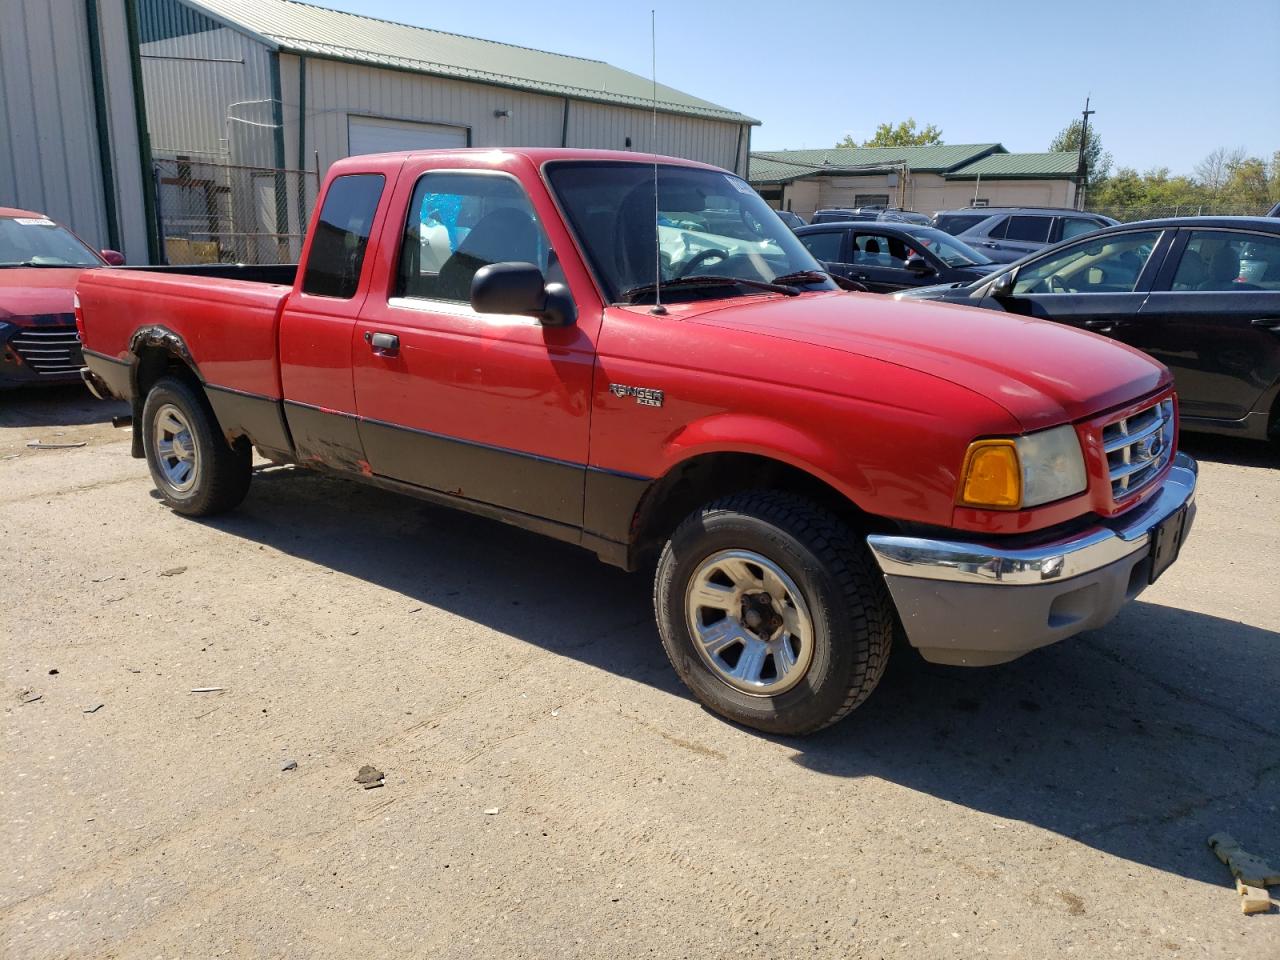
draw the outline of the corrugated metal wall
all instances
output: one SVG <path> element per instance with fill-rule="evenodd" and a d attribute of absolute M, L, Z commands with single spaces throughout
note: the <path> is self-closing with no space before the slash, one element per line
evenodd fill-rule
<path fill-rule="evenodd" d="M 254 166 L 276 165 L 271 53 L 265 45 L 175 0 L 138 0 L 140 50 L 152 151 L 156 157 L 186 156 Z"/>
<path fill-rule="evenodd" d="M 133 67 L 125 7 L 127 0 L 96 0 L 101 42 L 103 79 L 111 168 L 111 179 L 115 194 L 120 249 L 129 263 L 144 264 L 150 262 L 148 248 L 148 230 L 142 166 L 142 153 L 137 123 L 137 109 L 132 72 Z"/>
<path fill-rule="evenodd" d="M 567 131 L 567 146 L 624 149 L 647 151 L 653 146 L 652 115 L 646 111 L 569 99 L 568 123 L 565 127 L 566 99 L 499 87 L 315 58 L 305 58 L 305 141 L 299 161 L 298 142 L 298 57 L 281 55 L 286 155 L 290 164 L 314 165 L 313 151 L 318 151 L 321 169 L 348 155 L 348 115 L 459 125 L 470 129 L 472 146 L 560 146 Z M 731 169 L 745 169 L 746 133 L 739 124 L 659 113 L 656 152 L 704 161 Z"/>
<path fill-rule="evenodd" d="M 5 0 L 0 5 L 0 112 L 6 133 L 0 140 L 0 204 L 34 208 L 70 225 L 89 242 L 106 246 L 107 232 L 94 105 L 85 3 L 81 0 Z"/>
<path fill-rule="evenodd" d="M 37 209 L 70 226 L 88 242 L 99 249 L 115 243 L 131 262 L 147 262 L 147 245 L 124 0 L 96 0 L 102 61 L 101 81 L 114 196 L 106 197 L 90 52 L 90 27 L 86 0 L 3 0 L 0 4 L 0 204 Z M 117 223 L 115 238 L 109 233 L 108 202 Z"/>
<path fill-rule="evenodd" d="M 656 141 L 653 134 L 653 117 L 649 111 L 585 102 L 573 102 L 570 111 L 568 146 L 653 152 L 706 162 L 732 170 L 739 169 L 739 124 L 662 113 L 658 113 Z"/>

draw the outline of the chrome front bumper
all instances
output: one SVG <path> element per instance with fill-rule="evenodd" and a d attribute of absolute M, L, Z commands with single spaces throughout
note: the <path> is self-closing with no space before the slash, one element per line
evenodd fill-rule
<path fill-rule="evenodd" d="M 911 643 L 933 662 L 982 665 L 1008 661 L 1031 650 L 1104 624 L 1150 583 L 1152 540 L 1161 524 L 1186 507 L 1180 538 L 1185 539 L 1194 518 L 1197 465 L 1189 456 L 1179 453 L 1158 494 L 1111 525 L 1103 523 L 1067 538 L 1012 549 L 988 543 L 871 535 L 867 541 L 883 572 Z"/>

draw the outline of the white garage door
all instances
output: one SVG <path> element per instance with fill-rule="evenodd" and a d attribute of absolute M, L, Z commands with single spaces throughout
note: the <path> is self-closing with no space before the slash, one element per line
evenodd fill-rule
<path fill-rule="evenodd" d="M 396 151 L 465 147 L 467 143 L 467 130 L 463 127 L 349 116 L 349 156 Z"/>

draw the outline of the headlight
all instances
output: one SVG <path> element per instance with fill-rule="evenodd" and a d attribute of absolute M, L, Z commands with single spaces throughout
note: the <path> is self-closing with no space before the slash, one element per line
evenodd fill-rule
<path fill-rule="evenodd" d="M 1075 429 L 1070 425 L 1062 426 L 1012 439 L 976 440 L 968 449 L 962 471 L 958 502 L 963 505 L 992 509 L 1013 510 L 1040 505 L 1080 493 L 1088 487 L 1083 456 Z"/>

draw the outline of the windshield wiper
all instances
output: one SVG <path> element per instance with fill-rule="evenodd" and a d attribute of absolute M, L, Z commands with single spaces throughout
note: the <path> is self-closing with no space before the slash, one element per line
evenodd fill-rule
<path fill-rule="evenodd" d="M 794 287 L 782 283 L 761 281 L 727 276 L 705 275 L 695 275 L 662 282 L 661 284 L 644 284 L 624 291 L 621 296 L 625 301 L 632 302 L 639 296 L 654 292 L 659 289 L 676 288 L 688 286 L 742 286 L 774 292 L 789 296 L 799 295 L 802 291 Z"/>
<path fill-rule="evenodd" d="M 772 282 L 780 284 L 812 283 L 823 282 L 834 280 L 834 276 L 826 272 L 810 270 L 803 270 L 775 277 Z"/>
<path fill-rule="evenodd" d="M 32 261 L 16 262 L 0 264 L 0 268 L 72 268 L 86 265 L 58 263 L 47 263 Z"/>

